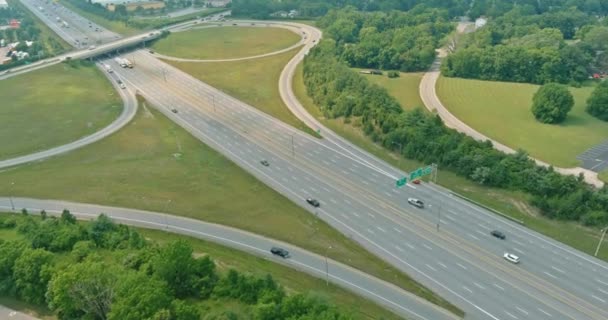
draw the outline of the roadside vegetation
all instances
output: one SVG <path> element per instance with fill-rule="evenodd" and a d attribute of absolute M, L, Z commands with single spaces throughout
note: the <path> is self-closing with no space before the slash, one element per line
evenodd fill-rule
<path fill-rule="evenodd" d="M 422 108 L 424 111 L 424 104 L 421 99 L 419 93 L 419 85 L 423 77 L 424 73 L 420 72 L 399 72 L 397 77 L 392 78 L 388 77 L 386 72 L 382 75 L 362 74 L 369 82 L 380 86 L 386 89 L 390 95 L 397 99 L 404 110 L 408 110 L 410 111 L 416 108 Z M 355 68 L 356 71 L 367 70 L 363 69 Z"/>
<path fill-rule="evenodd" d="M 485 135 L 515 149 L 519 148 L 528 151 L 531 156 L 560 167 L 576 167 L 580 162 L 575 158 L 584 151 L 606 139 L 608 135 L 608 125 L 585 112 L 586 101 L 593 89 L 592 87 L 574 88 L 569 88 L 574 98 L 575 104 L 564 122 L 559 125 L 542 124 L 536 121 L 530 110 L 533 96 L 540 86 L 534 85 L 462 79 L 441 77 L 437 84 L 437 94 L 442 102 L 456 117 Z"/>
<path fill-rule="evenodd" d="M 142 102 L 139 112 L 133 122 L 120 131 L 102 141 L 64 155 L 0 173 L 0 190 L 0 194 L 93 203 L 170 213 L 234 227 L 288 242 L 319 254 L 324 254 L 327 247 L 332 246 L 330 257 L 396 285 L 456 312 L 455 308 L 393 267 L 378 258 L 289 200 L 271 189 L 210 148 L 203 144 L 159 113 Z"/>
<path fill-rule="evenodd" d="M 291 46 L 297 43 L 301 37 L 290 31 L 282 28 L 236 27 L 229 26 L 223 27 L 213 27 L 195 29 L 188 31 L 172 33 L 168 36 L 156 42 L 152 48 L 162 54 L 175 57 L 194 59 L 225 59 L 246 57 L 274 52 Z"/>
<path fill-rule="evenodd" d="M 199 240 L 152 230 L 138 229 L 116 224 L 103 215 L 90 222 L 80 223 L 66 210 L 59 218 L 49 217 L 43 211 L 38 218 L 30 215 L 0 214 L 0 261 L 4 267 L 0 289 L 1 301 L 9 306 L 46 317 L 53 313 L 60 319 L 92 318 L 129 320 L 154 319 L 195 320 L 203 316 L 207 319 L 244 319 L 252 317 L 259 319 L 367 319 L 378 316 L 388 319 L 400 319 L 393 314 L 338 287 L 325 285 L 323 281 L 264 259 L 254 257 L 242 252 Z"/>
<path fill-rule="evenodd" d="M 257 59 L 240 61 L 204 63 L 190 62 L 164 61 L 206 83 L 227 93 L 286 123 L 306 132 L 313 134 L 315 133 L 292 114 L 285 105 L 280 97 L 278 86 L 278 82 L 281 72 L 290 59 L 301 49 L 297 48 L 290 51 L 276 55 Z"/>
<path fill-rule="evenodd" d="M 76 62 L 69 64 L 60 64 L 3 80 L 0 86 L 0 95 L 6 103 L 0 103 L 0 146 L 0 159 L 6 159 L 47 149 L 73 141 L 97 131 L 106 126 L 119 116 L 123 108 L 122 101 L 104 75 L 93 64 Z"/>

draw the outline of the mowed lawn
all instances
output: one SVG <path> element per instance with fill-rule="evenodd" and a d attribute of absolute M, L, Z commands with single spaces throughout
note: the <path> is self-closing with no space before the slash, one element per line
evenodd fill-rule
<path fill-rule="evenodd" d="M 385 88 L 389 93 L 391 95 L 399 101 L 403 109 L 408 110 L 412 110 L 419 107 L 426 110 L 419 94 L 419 85 L 424 73 L 406 73 L 400 72 L 400 77 L 396 78 L 388 78 L 385 71 L 383 75 L 378 75 L 360 74 L 370 82 Z M 362 69 L 355 69 L 357 72 Z"/>
<path fill-rule="evenodd" d="M 309 128 L 291 113 L 280 97 L 278 83 L 281 72 L 290 59 L 296 54 L 300 48 L 296 48 L 290 51 L 280 54 L 262 58 L 249 60 L 226 62 L 216 62 L 208 63 L 164 61 L 206 83 L 225 92 L 270 115 L 301 130 L 311 133 Z"/>
<path fill-rule="evenodd" d="M 583 227 L 574 223 L 550 220 L 542 217 L 536 209 L 530 205 L 530 196 L 522 192 L 493 188 L 477 184 L 450 171 L 440 169 L 437 180 L 438 184 L 451 190 L 515 218 L 523 221 L 526 226 L 531 229 L 546 235 L 589 254 L 594 254 L 601 232 L 597 229 Z M 316 117 L 326 126 L 346 139 L 390 164 L 407 172 L 420 167 L 429 165 L 418 161 L 399 157 L 398 154 L 389 151 L 373 141 L 365 135 L 361 128 L 352 123 L 346 124 L 340 119 L 325 119 L 319 109 L 307 94 L 303 79 L 302 65 L 296 71 L 293 84 L 296 97 L 311 114 Z M 598 254 L 598 258 L 608 261 L 608 246 L 603 246 Z"/>
<path fill-rule="evenodd" d="M 0 189 L 0 194 L 48 199 L 60 199 L 165 212 L 235 227 L 288 242 L 323 255 L 329 245 L 333 246 L 329 255 L 336 260 L 383 279 L 445 307 L 449 304 L 399 271 L 370 253 L 310 213 L 268 187 L 224 157 L 199 141 L 158 112 L 143 104 L 133 122 L 117 133 L 93 145 L 47 160 L 0 173 Z"/>
<path fill-rule="evenodd" d="M 561 167 L 573 167 L 580 164 L 576 157 L 587 149 L 605 140 L 608 136 L 608 124 L 589 115 L 584 111 L 586 100 L 592 91 L 593 87 L 570 88 L 575 100 L 575 105 L 564 123 L 557 125 L 542 124 L 536 121 L 531 112 L 532 97 L 539 87 L 535 85 L 473 80 L 440 77 L 437 86 L 437 92 L 444 105 L 457 117 L 480 132 L 514 149 L 524 149 L 532 156 L 548 163 Z"/>
<path fill-rule="evenodd" d="M 300 36 L 288 30 L 280 28 L 242 27 L 222 26 L 224 27 L 214 27 L 204 28 L 181 32 L 172 33 L 167 37 L 158 41 L 153 45 L 153 49 L 162 54 L 175 57 L 197 59 L 221 59 L 246 57 L 268 53 L 280 50 L 296 44 L 299 40 Z"/>
<path fill-rule="evenodd" d="M 122 101 L 105 76 L 95 66 L 84 66 L 72 67 L 66 64 L 61 64 L 2 80 L 0 87 L 0 96 L 2 100 L 0 107 L 0 159 L 5 159 L 47 149 L 70 142 L 95 132 L 111 123 L 121 113 L 123 106 Z"/>

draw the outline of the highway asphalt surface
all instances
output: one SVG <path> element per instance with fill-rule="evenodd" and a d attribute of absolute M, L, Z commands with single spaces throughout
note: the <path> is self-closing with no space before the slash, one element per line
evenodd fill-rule
<path fill-rule="evenodd" d="M 321 256 L 292 245 L 237 229 L 187 218 L 147 211 L 61 201 L 29 199 L 25 198 L 0 198 L 0 209 L 9 210 L 26 208 L 31 214 L 36 214 L 43 209 L 50 214 L 59 216 L 63 209 L 67 209 L 80 219 L 90 220 L 96 217 L 103 212 L 117 222 L 128 225 L 161 230 L 185 235 L 210 241 L 217 243 L 256 255 L 274 262 L 279 263 L 328 281 L 354 292 L 383 306 L 399 315 L 412 320 L 454 320 L 459 318 L 452 314 L 428 302 L 389 283 L 370 276 L 350 267 L 330 259 Z M 274 246 L 278 246 L 289 251 L 290 256 L 285 259 L 272 255 L 269 250 Z"/>
<path fill-rule="evenodd" d="M 471 319 L 607 319 L 606 307 L 608 278 L 600 271 L 608 269 L 607 263 L 597 260 L 451 196 L 443 190 L 430 185 L 411 186 L 401 189 L 394 189 L 394 179 L 400 176 L 397 170 L 371 161 L 374 157 L 359 158 L 356 151 L 347 152 L 328 139 L 318 140 L 298 131 L 208 86 L 142 51 L 130 55 L 137 63 L 137 68 L 117 70 L 129 86 L 137 89 L 170 118 L 207 144 L 215 148 L 266 183 L 317 215 L 367 248 L 406 272 L 465 310 Z M 522 257 L 522 264 L 513 265 L 501 258 L 506 250 Z M 427 202 L 427 209 L 420 210 L 407 205 L 409 195 Z M 503 241 L 490 237 L 489 231 L 499 229 L 507 234 L 507 239 Z M 322 203 L 316 211 L 304 202 L 306 197 L 314 197 Z M 269 160 L 271 167 L 263 167 L 258 163 L 263 159 Z M 442 215 L 440 228 L 436 228 L 439 209 Z"/>
<path fill-rule="evenodd" d="M 151 57 L 146 52 L 138 51 L 132 55 L 138 60 L 136 69 L 119 71 L 130 86 L 138 89 L 165 114 L 203 141 L 221 152 L 268 184 L 350 236 L 370 250 L 408 273 L 465 310 L 470 319 L 608 319 L 608 280 L 606 276 L 607 264 L 469 204 L 432 185 L 411 186 L 401 189 L 394 189 L 394 179 L 403 174 L 362 151 L 334 140 L 327 129 L 322 130 L 323 140 L 312 138 L 214 89 Z M 500 258 L 505 250 L 517 254 L 523 259 L 519 265 L 512 265 Z M 414 196 L 427 202 L 427 209 L 419 210 L 407 205 L 407 196 Z M 302 200 L 310 195 L 321 201 L 321 208 L 313 210 Z M 498 228 L 508 235 L 504 241 L 491 238 L 488 232 Z M 268 159 L 271 164 L 268 168 L 259 166 L 259 159 Z M 309 37 L 309 44 L 300 53 L 305 53 L 313 39 Z M 302 30 L 312 27 L 301 25 Z M 179 112 L 171 113 L 173 107 Z"/>
<path fill-rule="evenodd" d="M 54 1 L 36 0 L 20 0 L 24 5 L 56 33 L 72 46 L 79 49 L 86 48 L 92 45 L 96 46 L 103 43 L 114 41 L 121 38 L 121 36 L 102 27 L 89 20 L 84 18 L 60 4 Z"/>
<path fill-rule="evenodd" d="M 10 309 L 4 306 L 0 305 L 0 319 L 5 320 L 36 320 L 39 319 L 18 311 Z"/>

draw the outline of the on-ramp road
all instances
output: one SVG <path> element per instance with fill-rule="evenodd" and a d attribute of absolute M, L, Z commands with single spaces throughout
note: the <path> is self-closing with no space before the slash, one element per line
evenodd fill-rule
<path fill-rule="evenodd" d="M 383 306 L 399 315 L 411 320 L 454 320 L 459 318 L 452 314 L 426 301 L 391 284 L 373 277 L 340 263 L 289 244 L 237 229 L 177 216 L 146 211 L 62 201 L 29 199 L 25 198 L 0 198 L 0 209 L 8 211 L 14 207 L 20 209 L 24 208 L 34 215 L 44 209 L 48 214 L 59 215 L 65 208 L 80 219 L 93 219 L 102 213 L 123 224 L 140 227 L 162 230 L 207 240 L 240 250 L 280 263 L 322 279 L 327 279 L 333 283 L 354 292 Z M 274 246 L 279 246 L 286 249 L 290 252 L 290 257 L 286 259 L 276 257 L 269 253 L 269 249 Z"/>

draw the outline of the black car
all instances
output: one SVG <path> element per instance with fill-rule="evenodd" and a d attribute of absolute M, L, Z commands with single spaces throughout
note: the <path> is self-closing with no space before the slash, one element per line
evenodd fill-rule
<path fill-rule="evenodd" d="M 505 234 L 500 231 L 496 230 L 492 230 L 494 231 L 491 231 L 491 235 L 497 238 L 505 240 L 504 239 L 506 238 Z"/>
<path fill-rule="evenodd" d="M 320 203 L 315 199 L 311 198 L 307 198 L 306 201 L 311 205 L 315 207 L 320 207 Z"/>
<path fill-rule="evenodd" d="M 285 258 L 289 257 L 289 253 L 287 250 L 277 247 L 272 247 L 270 250 L 270 252 L 274 255 L 281 256 L 279 257 Z"/>
<path fill-rule="evenodd" d="M 260 163 L 264 166 L 268 167 L 269 166 L 269 162 L 266 160 L 262 160 Z"/>
<path fill-rule="evenodd" d="M 170 110 L 174 113 L 178 113 L 178 110 L 174 108 Z"/>

